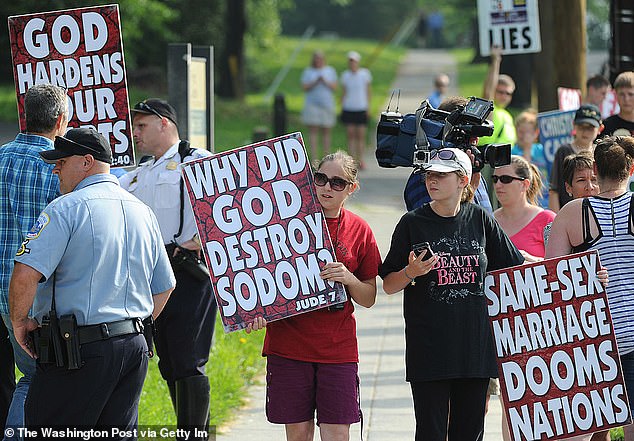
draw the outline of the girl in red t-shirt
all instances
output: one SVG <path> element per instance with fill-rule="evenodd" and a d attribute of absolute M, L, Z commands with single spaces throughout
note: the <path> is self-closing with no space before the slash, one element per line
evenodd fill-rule
<path fill-rule="evenodd" d="M 287 440 L 312 440 L 315 427 L 315 410 L 322 440 L 341 439 L 348 437 L 350 424 L 359 422 L 361 414 L 359 402 L 358 353 L 353 301 L 360 305 L 371 308 L 376 298 L 376 278 L 380 261 L 380 254 L 372 231 L 364 220 L 343 208 L 345 201 L 358 187 L 356 162 L 347 154 L 339 151 L 321 160 L 314 175 L 317 195 L 327 222 L 337 261 L 325 264 L 320 274 L 324 280 L 340 282 L 345 286 L 349 299 L 340 307 L 325 308 L 266 324 L 261 317 L 247 327 L 247 332 L 267 326 L 263 352 L 267 359 L 267 390 L 266 411 L 268 420 L 273 423 L 285 424 Z"/>

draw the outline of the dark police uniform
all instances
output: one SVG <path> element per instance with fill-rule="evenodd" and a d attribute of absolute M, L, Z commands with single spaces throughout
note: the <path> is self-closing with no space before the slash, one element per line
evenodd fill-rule
<path fill-rule="evenodd" d="M 205 365 L 208 361 L 213 335 L 217 308 L 209 279 L 200 281 L 183 269 L 175 268 L 176 287 L 162 313 L 156 321 L 156 347 L 159 358 L 159 368 L 163 377 L 167 381 L 175 408 L 179 424 L 203 426 L 208 417 L 209 395 L 209 383 L 205 373 Z M 186 193 L 184 198 L 182 232 L 178 235 L 180 223 L 181 163 L 211 155 L 207 150 L 195 149 L 185 158 L 181 158 L 178 150 L 179 144 L 174 144 L 158 160 L 152 159 L 142 163 L 138 168 L 119 179 L 122 186 L 152 208 L 158 219 L 164 243 L 169 250 L 170 257 L 173 253 L 172 242 L 174 238 L 179 244 L 190 240 L 198 233 L 190 202 Z"/>
<path fill-rule="evenodd" d="M 43 211 L 18 252 L 16 261 L 27 265 L 41 273 L 46 280 L 38 286 L 32 313 L 41 324 L 44 315 L 49 313 L 54 288 L 57 315 L 74 314 L 78 323 L 83 365 L 76 371 L 39 362 L 28 394 L 25 411 L 26 423 L 28 428 L 66 426 L 135 428 L 138 420 L 138 404 L 148 364 L 147 346 L 139 325 L 140 320 L 150 316 L 153 310 L 153 295 L 170 290 L 175 284 L 175 279 L 161 239 L 158 223 L 152 211 L 143 203 L 120 187 L 116 178 L 108 174 L 95 174 L 82 180 L 73 191 L 54 200 Z"/>

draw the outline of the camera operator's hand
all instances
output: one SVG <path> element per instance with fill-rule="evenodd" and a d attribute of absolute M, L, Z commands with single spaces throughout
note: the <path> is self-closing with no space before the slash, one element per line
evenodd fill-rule
<path fill-rule="evenodd" d="M 474 191 L 477 189 L 480 183 L 481 176 L 480 172 L 473 172 L 471 177 L 470 184 Z M 474 168 L 478 168 L 479 167 L 479 163 L 480 162 L 475 159 L 476 158 L 471 149 L 467 149 L 465 152 L 469 157 Z M 475 142 L 477 142 L 477 138 L 475 138 Z"/>

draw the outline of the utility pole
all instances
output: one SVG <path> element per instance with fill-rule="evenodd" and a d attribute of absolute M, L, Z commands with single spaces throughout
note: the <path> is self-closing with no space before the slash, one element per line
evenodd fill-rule
<path fill-rule="evenodd" d="M 611 0 L 610 9 L 611 42 L 609 63 L 610 67 L 610 81 L 613 82 L 616 76 L 621 72 L 634 70 L 634 5 L 632 0 Z"/>

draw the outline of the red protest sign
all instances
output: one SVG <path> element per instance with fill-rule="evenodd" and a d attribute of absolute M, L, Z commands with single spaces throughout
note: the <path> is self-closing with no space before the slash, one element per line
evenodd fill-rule
<path fill-rule="evenodd" d="M 558 87 L 557 89 L 559 106 L 559 110 L 565 111 L 574 110 L 576 111 L 580 106 L 582 97 L 581 90 L 572 88 Z"/>
<path fill-rule="evenodd" d="M 605 290 L 595 275 L 600 265 L 597 251 L 591 251 L 501 270 L 490 273 L 485 280 L 485 292 L 496 350 L 502 395 L 511 435 L 514 440 L 538 440 L 566 438 L 628 424 L 631 419 L 612 322 Z"/>
<path fill-rule="evenodd" d="M 113 166 L 124 166 L 134 164 L 134 155 L 131 131 L 127 87 L 119 17 L 118 5 L 110 5 L 40 13 L 9 17 L 8 22 L 21 131 L 26 129 L 24 98 L 26 91 L 35 84 L 50 83 L 67 89 L 69 98 L 69 127 L 93 127 L 109 141 L 113 149 Z"/>
<path fill-rule="evenodd" d="M 183 173 L 192 206 L 218 306 L 226 332 L 242 329 L 260 315 L 271 322 L 346 301 L 345 291 L 341 283 L 325 282 L 319 275 L 321 265 L 335 260 L 335 255 L 322 210 L 315 193 L 312 174 L 300 133 L 294 133 L 183 164 Z"/>

